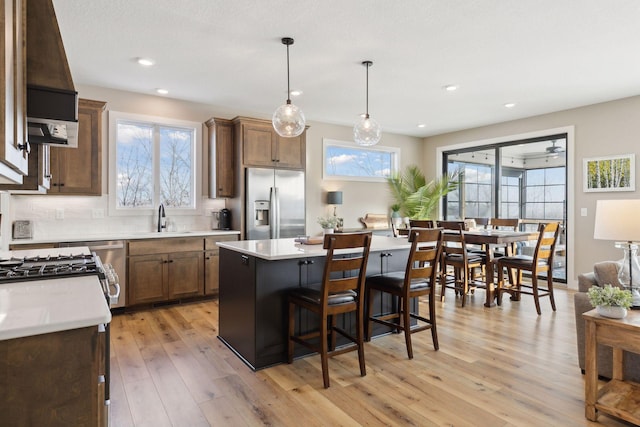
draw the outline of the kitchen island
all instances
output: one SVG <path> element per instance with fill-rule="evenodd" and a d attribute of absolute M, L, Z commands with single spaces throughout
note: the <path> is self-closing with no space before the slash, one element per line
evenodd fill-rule
<path fill-rule="evenodd" d="M 306 245 L 297 243 L 292 239 L 277 239 L 219 242 L 220 254 L 219 333 L 219 338 L 251 368 L 255 370 L 286 362 L 287 358 L 287 319 L 286 290 L 296 287 L 304 287 L 321 282 L 326 252 L 321 245 Z M 410 246 L 406 239 L 373 235 L 367 269 L 367 276 L 405 269 Z M 395 307 L 391 295 L 376 295 L 371 313 L 388 313 Z M 296 327 L 303 331 L 311 331 L 318 322 L 312 313 L 300 312 Z M 343 329 L 354 331 L 355 319 L 352 313 L 337 319 Z M 388 333 L 391 329 L 376 324 L 372 332 L 374 336 Z M 308 349 L 296 346 L 296 357 L 309 353 Z M 417 301 L 413 301 L 413 309 L 417 311 Z"/>

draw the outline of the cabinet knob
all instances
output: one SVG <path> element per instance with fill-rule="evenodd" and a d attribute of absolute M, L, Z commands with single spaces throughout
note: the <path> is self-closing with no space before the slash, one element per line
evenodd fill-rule
<path fill-rule="evenodd" d="M 241 255 L 241 260 L 242 264 L 247 265 L 249 264 L 249 257 L 245 255 Z"/>
<path fill-rule="evenodd" d="M 60 183 L 59 186 L 62 187 L 66 184 L 63 183 Z"/>

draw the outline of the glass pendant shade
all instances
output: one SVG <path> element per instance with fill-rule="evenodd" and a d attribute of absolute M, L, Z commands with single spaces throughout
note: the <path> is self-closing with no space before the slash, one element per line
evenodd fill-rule
<path fill-rule="evenodd" d="M 380 125 L 374 120 L 370 118 L 368 111 L 368 68 L 372 65 L 372 61 L 363 61 L 362 63 L 366 68 L 366 113 L 362 119 L 354 126 L 354 141 L 361 146 L 371 146 L 375 145 L 380 141 L 382 133 Z"/>
<path fill-rule="evenodd" d="M 276 132 L 279 135 L 283 137 L 295 137 L 301 135 L 305 128 L 305 117 L 301 109 L 289 101 L 277 108 L 273 115 L 272 120 L 273 127 Z"/>
<path fill-rule="evenodd" d="M 294 44 L 294 38 L 286 37 L 281 39 L 282 43 L 287 46 L 287 98 L 286 102 L 275 110 L 272 119 L 272 125 L 277 134 L 283 137 L 296 137 L 302 134 L 305 129 L 305 116 L 300 108 L 291 103 L 290 95 L 291 93 L 289 83 L 290 83 L 289 72 L 289 46 Z"/>
<path fill-rule="evenodd" d="M 354 139 L 357 144 L 363 146 L 372 146 L 376 144 L 380 141 L 382 132 L 380 125 L 374 120 L 367 115 L 358 122 L 354 127 Z"/>

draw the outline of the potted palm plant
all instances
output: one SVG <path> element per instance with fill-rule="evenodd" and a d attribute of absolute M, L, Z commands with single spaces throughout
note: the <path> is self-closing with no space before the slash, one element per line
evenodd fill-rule
<path fill-rule="evenodd" d="M 434 219 L 440 199 L 450 192 L 457 189 L 461 173 L 458 171 L 445 174 L 440 178 L 427 182 L 425 176 L 419 168 L 414 165 L 409 165 L 402 174 L 397 174 L 387 179 L 395 204 L 399 206 L 402 213 L 411 219 Z"/>

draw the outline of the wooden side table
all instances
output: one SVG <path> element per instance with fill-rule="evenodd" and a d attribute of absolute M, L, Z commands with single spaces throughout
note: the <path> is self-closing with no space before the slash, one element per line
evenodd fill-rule
<path fill-rule="evenodd" d="M 625 319 L 612 319 L 600 316 L 595 309 L 583 314 L 586 329 L 585 360 L 585 417 L 592 421 L 597 421 L 597 411 L 609 414 L 640 426 L 640 384 L 624 380 L 623 370 L 623 351 L 627 351 L 640 354 L 640 312 L 631 310 Z M 611 381 L 599 389 L 598 387 L 597 348 L 598 343 L 613 347 L 613 371 Z"/>

